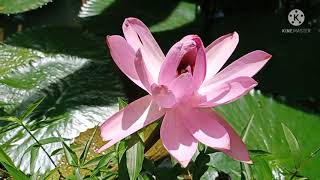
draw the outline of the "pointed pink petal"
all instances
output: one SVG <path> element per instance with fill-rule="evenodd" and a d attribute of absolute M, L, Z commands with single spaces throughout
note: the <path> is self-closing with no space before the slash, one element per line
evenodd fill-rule
<path fill-rule="evenodd" d="M 205 80 L 206 81 L 212 78 L 218 72 L 228 59 L 231 55 L 236 47 L 239 41 L 239 37 L 237 33 L 233 31 L 233 33 L 228 34 L 221 37 L 216 40 L 212 43 L 206 48 L 207 66 L 207 72 Z"/>
<path fill-rule="evenodd" d="M 220 149 L 229 149 L 230 147 L 230 138 L 226 129 L 217 121 L 213 118 L 207 113 L 203 112 L 199 109 L 198 108 L 180 107 L 179 112 L 181 115 L 185 126 L 194 137 L 199 141 L 213 148 Z"/>
<path fill-rule="evenodd" d="M 138 19 L 134 18 L 126 18 L 122 26 L 125 38 L 134 50 L 136 51 L 140 48 L 142 53 L 145 63 L 149 71 L 152 72 L 152 76 L 153 76 L 155 80 L 157 80 L 161 65 L 165 57 L 162 51 L 157 43 L 153 37 L 151 33 L 147 27 L 143 22 Z"/>
<path fill-rule="evenodd" d="M 220 123 L 227 131 L 230 137 L 230 148 L 229 150 L 221 149 L 224 153 L 230 156 L 234 159 L 247 163 L 252 163 L 252 161 L 250 159 L 248 151 L 245 144 L 243 142 L 240 137 L 226 121 L 220 116 L 210 108 L 206 108 L 201 110 L 209 114 L 211 118 Z"/>
<path fill-rule="evenodd" d="M 177 113 L 175 109 L 170 109 L 166 114 L 163 120 L 161 127 L 160 134 L 162 142 L 164 146 L 167 150 L 175 159 L 179 161 L 182 166 L 182 167 L 186 167 L 190 161 L 197 149 L 197 141 L 190 133 L 185 127 L 183 123 L 183 119 Z"/>
<path fill-rule="evenodd" d="M 198 89 L 201 85 L 205 79 L 206 73 L 206 65 L 207 61 L 203 46 L 202 48 L 199 48 L 196 59 L 196 61 L 193 73 L 193 77 L 194 85 L 195 89 Z"/>
<path fill-rule="evenodd" d="M 159 84 L 165 85 L 169 85 L 178 75 L 177 69 L 184 55 L 188 53 L 188 52 L 196 47 L 196 43 L 192 40 L 181 40 L 171 47 L 166 57 L 166 59 L 162 65 L 159 76 L 159 81 L 158 79 Z"/>
<path fill-rule="evenodd" d="M 157 104 L 153 102 L 151 96 L 149 95 L 141 98 L 129 104 L 128 106 L 116 113 L 105 121 L 100 127 L 102 140 L 109 141 L 106 145 L 99 149 L 99 153 L 126 137 L 137 131 L 147 125 L 153 122 L 163 116 L 164 112 Z"/>
<path fill-rule="evenodd" d="M 236 78 L 220 84 L 216 83 L 211 84 L 201 88 L 198 92 L 203 98 L 202 102 L 197 106 L 199 107 L 212 107 L 232 102 L 238 99 L 246 94 L 257 85 L 257 82 L 253 79 L 249 77 L 239 77 L 237 78 Z"/>
<path fill-rule="evenodd" d="M 268 61 L 272 56 L 269 54 L 265 52 L 260 50 L 256 50 L 256 51 L 251 52 L 243 56 L 228 66 L 211 79 L 205 82 L 204 86 L 211 83 L 215 83 L 221 81 L 226 81 L 242 76 L 246 76 L 251 77 L 255 75 Z"/>
<path fill-rule="evenodd" d="M 191 74 L 192 73 L 184 73 L 182 74 L 170 83 L 169 88 L 173 93 L 175 97 L 176 101 L 182 100 L 185 97 L 191 96 L 193 93 L 194 87 L 193 82 L 193 78 Z"/>
<path fill-rule="evenodd" d="M 154 84 L 154 81 L 150 73 L 146 67 L 145 62 L 144 63 L 143 58 L 140 49 L 139 49 L 136 54 L 136 57 L 134 63 L 136 71 L 141 82 L 145 88 L 148 92 L 150 95 L 151 93 L 151 85 Z"/>
<path fill-rule="evenodd" d="M 136 84 L 142 88 L 145 89 L 142 83 L 141 83 L 134 67 L 135 52 L 134 51 L 122 36 L 114 35 L 112 36 L 107 36 L 107 44 L 110 50 L 110 53 L 114 61 L 123 73 Z"/>
<path fill-rule="evenodd" d="M 204 80 L 206 75 L 206 65 L 207 63 L 205 50 L 201 39 L 199 36 L 195 35 L 188 35 L 182 39 L 182 41 L 187 40 L 192 40 L 196 42 L 197 48 L 197 52 L 195 64 L 193 72 L 193 79 L 194 83 L 193 84 L 196 90 L 197 89 L 198 89 Z"/>

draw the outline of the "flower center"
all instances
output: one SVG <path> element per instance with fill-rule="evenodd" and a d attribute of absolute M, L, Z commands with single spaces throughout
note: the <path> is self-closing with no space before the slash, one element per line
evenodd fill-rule
<path fill-rule="evenodd" d="M 168 89 L 168 87 L 164 85 L 160 85 L 152 84 L 151 87 L 152 94 L 154 99 L 158 104 L 160 106 L 164 108 L 170 108 L 174 106 L 176 104 L 175 97 L 172 91 Z"/>
<path fill-rule="evenodd" d="M 196 59 L 197 49 L 196 45 L 195 47 L 194 45 L 192 48 L 188 50 L 188 51 L 182 58 L 177 69 L 177 72 L 178 76 L 184 73 L 189 72 L 192 74 L 193 74 L 194 67 Z"/>

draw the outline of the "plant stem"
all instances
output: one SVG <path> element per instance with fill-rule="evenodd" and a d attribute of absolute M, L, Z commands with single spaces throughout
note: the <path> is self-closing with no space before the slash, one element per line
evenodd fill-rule
<path fill-rule="evenodd" d="M 9 178 L 10 174 L 8 172 L 0 168 L 0 172 L 8 176 Z"/>
<path fill-rule="evenodd" d="M 45 153 L 51 162 L 55 167 L 57 169 L 60 176 L 60 177 L 64 177 L 59 169 L 49 154 L 42 145 L 32 133 L 22 122 L 20 124 L 29 134 L 36 142 L 39 146 Z"/>

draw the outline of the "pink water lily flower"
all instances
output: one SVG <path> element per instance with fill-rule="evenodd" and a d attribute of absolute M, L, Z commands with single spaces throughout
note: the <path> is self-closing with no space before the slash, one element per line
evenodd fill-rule
<path fill-rule="evenodd" d="M 234 50 L 239 40 L 238 34 L 235 32 L 222 36 L 205 48 L 200 38 L 196 35 L 190 35 L 186 36 L 172 46 L 166 56 L 163 53 L 146 25 L 137 18 L 126 18 L 123 24 L 123 31 L 125 38 L 118 35 L 107 36 L 107 42 L 112 58 L 125 75 L 150 94 L 131 103 L 126 107 L 106 120 L 101 127 L 101 136 L 107 143 L 98 150 L 100 152 L 110 147 L 121 140 L 158 119 L 164 116 L 160 131 L 160 136 L 164 146 L 167 150 L 183 167 L 187 166 L 197 149 L 198 141 L 226 154 L 239 161 L 251 163 L 247 149 L 241 139 L 228 123 L 219 115 L 210 108 L 231 102 L 239 98 L 255 87 L 258 83 L 252 77 L 262 68 L 271 57 L 268 53 L 258 50 L 248 53 L 220 71 L 220 70 Z"/>

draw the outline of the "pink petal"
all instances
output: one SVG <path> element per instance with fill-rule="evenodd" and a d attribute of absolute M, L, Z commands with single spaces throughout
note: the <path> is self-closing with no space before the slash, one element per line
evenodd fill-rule
<path fill-rule="evenodd" d="M 140 49 L 139 49 L 136 54 L 136 57 L 134 63 L 136 71 L 141 82 L 147 91 L 151 94 L 151 86 L 154 82 L 154 81 L 150 73 L 146 67 L 145 62 L 144 63 L 143 58 Z"/>
<path fill-rule="evenodd" d="M 224 152 L 224 153 L 230 156 L 234 159 L 247 163 L 252 163 L 252 161 L 250 159 L 248 151 L 245 144 L 243 142 L 240 137 L 226 121 L 220 116 L 210 108 L 205 108 L 207 109 L 202 109 L 202 111 L 207 113 L 213 119 L 223 126 L 227 131 L 229 135 L 230 139 L 230 150 L 222 149 L 220 150 Z"/>
<path fill-rule="evenodd" d="M 251 52 L 243 56 L 228 66 L 211 79 L 205 82 L 205 85 L 218 82 L 221 81 L 226 81 L 242 76 L 246 76 L 251 77 L 255 75 L 268 61 L 272 56 L 269 54 L 265 52 L 260 50 L 256 50 L 256 51 Z"/>
<path fill-rule="evenodd" d="M 163 116 L 164 112 L 157 104 L 153 102 L 151 96 L 149 95 L 141 98 L 129 104 L 128 106 L 116 113 L 105 121 L 100 127 L 101 133 L 101 137 L 106 141 L 110 141 L 106 145 L 99 149 L 98 152 L 101 152 L 126 137 L 137 131 L 147 125 L 153 122 Z"/>
<path fill-rule="evenodd" d="M 182 41 L 182 40 L 178 42 L 173 46 L 172 46 L 168 53 L 166 57 L 166 59 L 162 65 L 159 76 L 159 81 L 158 79 L 159 84 L 165 85 L 169 85 L 178 75 L 177 69 L 184 55 L 188 53 L 188 52 L 196 47 L 195 41 L 191 40 L 186 40 Z"/>
<path fill-rule="evenodd" d="M 183 167 L 186 167 L 190 161 L 197 149 L 197 141 L 190 133 L 185 127 L 182 121 L 184 121 L 183 120 L 176 111 L 175 109 L 170 109 L 166 114 L 163 120 L 161 127 L 160 134 L 162 142 L 164 146 L 167 150 L 174 158 L 178 160 Z"/>
<path fill-rule="evenodd" d="M 233 31 L 233 33 L 228 34 L 221 37 L 216 40 L 212 43 L 206 48 L 207 66 L 207 72 L 205 80 L 206 81 L 212 78 L 218 72 L 228 59 L 231 55 L 236 47 L 239 41 L 239 37 L 237 33 Z"/>
<path fill-rule="evenodd" d="M 185 97 L 191 96 L 193 93 L 194 87 L 193 82 L 193 78 L 191 74 L 192 73 L 184 73 L 182 74 L 174 80 L 173 80 L 169 86 L 169 89 L 172 90 L 173 93 L 175 97 L 176 101 L 180 101 L 181 100 Z"/>
<path fill-rule="evenodd" d="M 175 95 L 174 95 L 172 91 L 168 89 L 168 87 L 164 85 L 160 85 L 152 84 L 151 87 L 152 96 L 155 102 L 157 102 L 158 105 L 164 108 L 172 108 L 176 103 Z"/>
<path fill-rule="evenodd" d="M 165 57 L 159 46 L 153 37 L 151 33 L 147 27 L 143 22 L 138 19 L 134 18 L 126 18 L 122 26 L 125 38 L 134 50 L 136 51 L 139 49 L 141 49 L 142 54 L 149 72 L 152 72 L 152 75 L 155 80 L 157 80 L 161 65 Z"/>
<path fill-rule="evenodd" d="M 142 83 L 141 83 L 134 67 L 135 52 L 134 51 L 122 36 L 114 35 L 112 36 L 107 36 L 107 44 L 110 50 L 110 53 L 114 61 L 123 73 L 130 79 L 139 86 L 144 89 L 145 89 Z"/>
<path fill-rule="evenodd" d="M 191 39 L 195 41 L 197 45 L 197 52 L 195 64 L 193 74 L 193 79 L 194 83 L 193 84 L 195 89 L 198 89 L 204 80 L 206 75 L 206 67 L 207 63 L 205 50 L 202 42 L 201 38 L 196 35 L 190 35 L 185 37 L 182 39 Z"/>
<path fill-rule="evenodd" d="M 242 96 L 246 94 L 257 85 L 257 82 L 253 79 L 249 77 L 239 77 L 234 79 L 233 79 L 223 83 L 213 83 L 201 88 L 198 92 L 202 98 L 202 102 L 197 106 L 200 107 L 212 107 L 232 102 L 238 99 Z"/>
<path fill-rule="evenodd" d="M 181 115 L 185 126 L 194 137 L 199 141 L 213 148 L 220 149 L 230 149 L 230 138 L 228 133 L 226 129 L 217 121 L 213 118 L 207 113 L 204 112 L 197 108 L 181 107 L 179 108 L 179 112 Z"/>

